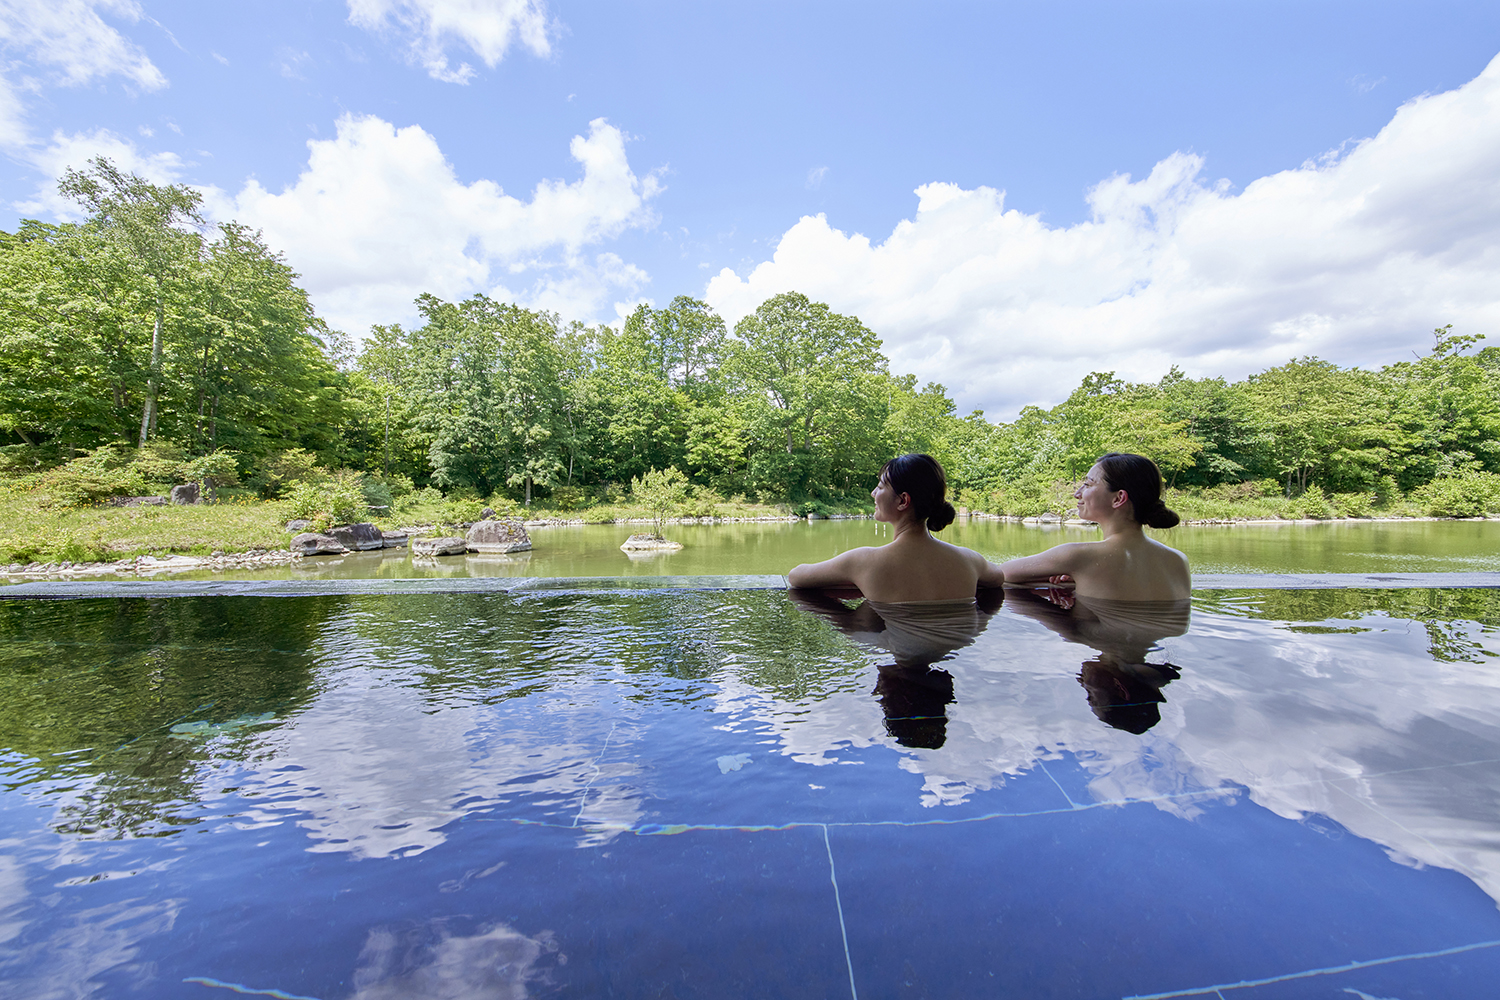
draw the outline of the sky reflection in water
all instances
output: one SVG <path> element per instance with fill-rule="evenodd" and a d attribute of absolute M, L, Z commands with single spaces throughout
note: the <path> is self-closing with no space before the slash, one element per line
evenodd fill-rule
<path fill-rule="evenodd" d="M 1398 865 L 1455 871 L 1500 900 L 1500 677 L 1494 669 L 1500 596 L 1484 590 L 1217 594 L 1185 607 L 1060 606 L 1026 595 L 925 611 L 764 592 L 6 603 L 0 861 L 0 983 L 24 996 L 203 995 L 225 982 L 325 997 L 431 996 L 447 981 L 477 996 L 589 991 L 684 961 L 644 907 L 656 891 L 698 932 L 726 941 L 775 912 L 827 914 L 829 865 L 836 853 L 869 883 L 856 835 L 908 837 L 958 822 L 964 847 L 996 859 L 1019 849 L 1013 827 L 993 818 L 1093 811 L 1128 849 L 1143 808 L 1172 819 L 1166 835 L 1189 840 L 1243 798 L 1326 838 L 1370 841 Z M 815 961 L 860 970 L 858 931 L 842 947 L 834 924 Z M 603 944 L 608 926 L 634 935 L 629 958 Z M 739 838 L 732 861 L 715 854 L 706 831 Z M 1016 960 L 1041 968 L 1062 960 L 1036 947 Z M 986 883 L 964 891 L 1002 903 L 1008 888 Z M 1284 941 L 1269 948 L 1286 965 L 1298 962 Z M 1086 837 L 1069 848 L 1086 857 L 1098 848 Z"/>

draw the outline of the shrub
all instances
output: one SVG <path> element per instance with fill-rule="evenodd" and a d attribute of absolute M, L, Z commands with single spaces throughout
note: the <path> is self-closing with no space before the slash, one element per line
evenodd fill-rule
<path fill-rule="evenodd" d="M 289 517 L 312 521 L 320 531 L 332 526 L 363 521 L 369 511 L 358 474 L 334 476 L 324 483 L 304 482 L 293 487 L 287 499 L 287 512 Z"/>
<path fill-rule="evenodd" d="M 1327 519 L 1333 517 L 1334 511 L 1321 487 L 1311 484 L 1302 494 L 1291 501 L 1289 507 L 1294 516 L 1306 519 Z"/>
<path fill-rule="evenodd" d="M 441 516 L 442 521 L 450 524 L 469 523 L 479 520 L 486 505 L 484 501 L 476 499 L 450 498 L 442 505 Z"/>
<path fill-rule="evenodd" d="M 1377 484 L 1375 491 L 1376 506 L 1382 510 L 1390 508 L 1401 503 L 1403 499 L 1402 493 L 1394 477 L 1387 475 L 1382 477 Z"/>
<path fill-rule="evenodd" d="M 666 520 L 679 512 L 687 500 L 688 480 L 681 471 L 673 466 L 663 470 L 650 470 L 640 477 L 632 479 L 631 488 L 632 497 L 651 517 L 655 525 L 656 533 L 660 535 Z"/>
<path fill-rule="evenodd" d="M 158 488 L 166 488 L 189 479 L 198 479 L 184 469 L 184 454 L 182 448 L 157 440 L 151 440 L 135 449 L 124 446 L 109 446 L 115 448 L 123 448 L 129 453 L 124 457 L 140 474 L 144 482 Z"/>
<path fill-rule="evenodd" d="M 236 453 L 230 450 L 219 450 L 184 463 L 181 467 L 186 479 L 202 482 L 204 491 L 211 497 L 216 497 L 218 486 L 236 486 L 239 482 L 239 470 Z"/>
<path fill-rule="evenodd" d="M 393 507 L 395 501 L 391 488 L 386 483 L 376 476 L 367 474 L 361 477 L 360 487 L 367 507 L 378 508 L 388 511 Z"/>
<path fill-rule="evenodd" d="M 293 487 L 300 484 L 320 482 L 328 478 L 328 472 L 316 464 L 316 457 L 302 448 L 291 448 L 278 453 L 270 459 L 257 479 L 261 494 L 268 498 L 280 497 Z"/>
<path fill-rule="evenodd" d="M 588 493 L 583 489 L 577 486 L 565 485 L 556 487 L 552 490 L 551 499 L 552 504 L 558 511 L 573 511 L 585 505 L 588 500 Z"/>
<path fill-rule="evenodd" d="M 1420 509 L 1433 516 L 1456 517 L 1473 517 L 1500 510 L 1500 475 L 1486 472 L 1467 471 L 1459 475 L 1438 478 L 1414 490 L 1410 499 Z"/>
<path fill-rule="evenodd" d="M 495 513 L 499 517 L 523 517 L 527 511 L 518 501 L 502 495 L 493 495 L 485 502 Z"/>
<path fill-rule="evenodd" d="M 1337 493 L 1330 498 L 1330 503 L 1337 514 L 1344 517 L 1368 517 L 1376 503 L 1376 496 L 1372 493 Z"/>
<path fill-rule="evenodd" d="M 121 452 L 118 446 L 107 445 L 85 456 L 38 475 L 32 481 L 32 491 L 40 495 L 39 504 L 44 507 L 75 507 L 96 504 L 114 496 L 139 495 L 145 492 L 146 484 L 137 468 L 119 462 Z"/>
<path fill-rule="evenodd" d="M 725 502 L 725 498 L 711 486 L 700 486 L 692 488 L 691 497 L 684 503 L 683 512 L 684 516 L 697 517 L 715 517 L 718 513 L 718 507 Z"/>

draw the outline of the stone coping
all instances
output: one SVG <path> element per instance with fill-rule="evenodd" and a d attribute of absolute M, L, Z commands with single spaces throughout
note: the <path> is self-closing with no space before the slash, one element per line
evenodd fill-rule
<path fill-rule="evenodd" d="M 287 597 L 356 595 L 497 593 L 775 590 L 787 588 L 784 575 L 726 575 L 722 576 L 658 576 L 579 578 L 479 577 L 403 579 L 296 580 L 235 581 L 199 580 L 37 581 L 0 587 L 0 599 L 154 598 L 224 596 Z M 1397 589 L 1500 588 L 1500 572 L 1465 572 L 1461 573 L 1297 574 L 1199 574 L 1194 577 L 1194 590 Z"/>

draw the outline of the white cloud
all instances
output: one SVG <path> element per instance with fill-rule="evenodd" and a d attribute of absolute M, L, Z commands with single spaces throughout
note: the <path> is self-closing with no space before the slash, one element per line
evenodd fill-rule
<path fill-rule="evenodd" d="M 371 326 L 413 316 L 412 298 L 424 291 L 454 300 L 478 290 L 585 319 L 609 310 L 611 297 L 632 296 L 647 279 L 645 273 L 609 253 L 588 255 L 583 250 L 630 229 L 655 223 L 648 203 L 660 189 L 656 176 L 637 177 L 627 161 L 624 134 L 601 118 L 591 122 L 588 136 L 574 136 L 569 151 L 582 166 L 583 176 L 571 182 L 542 180 L 526 202 L 506 194 L 490 180 L 462 184 L 434 137 L 416 125 L 399 129 L 379 118 L 346 116 L 338 121 L 335 139 L 309 141 L 309 164 L 294 184 L 274 195 L 252 179 L 236 196 L 210 190 L 207 208 L 218 218 L 234 218 L 264 230 L 270 245 L 286 252 L 321 313 L 334 326 L 358 335 Z"/>
<path fill-rule="evenodd" d="M 77 204 L 66 199 L 57 192 L 56 183 L 68 168 L 83 169 L 91 158 L 103 156 L 123 171 L 139 175 L 156 184 L 180 183 L 185 165 L 177 154 L 172 152 L 146 153 L 128 138 L 106 129 L 97 129 L 91 132 L 70 134 L 55 132 L 47 146 L 34 145 L 25 154 L 28 161 L 46 178 L 30 200 L 15 203 L 14 207 L 25 214 L 36 215 L 45 212 L 61 219 L 81 220 L 83 213 Z"/>
<path fill-rule="evenodd" d="M 805 186 L 809 189 L 815 189 L 819 188 L 830 170 L 827 166 L 819 166 L 809 170 L 807 176 Z"/>
<path fill-rule="evenodd" d="M 135 0 L 0 0 L 0 47 L 12 61 L 5 65 L 6 78 L 0 78 L 0 147 L 37 165 L 49 159 L 48 150 L 37 150 L 27 125 L 23 93 L 40 91 L 45 85 L 80 86 L 118 74 L 147 91 L 167 87 L 167 79 L 140 48 L 102 20 L 100 11 L 133 23 L 144 15 Z"/>
<path fill-rule="evenodd" d="M 141 7 L 132 0 L 0 0 L 0 46 L 24 53 L 31 61 L 54 70 L 56 84 L 79 86 L 102 77 L 121 74 L 149 91 L 167 86 L 167 79 L 142 50 L 99 17 L 99 10 L 133 23 L 142 17 Z"/>
<path fill-rule="evenodd" d="M 1008 417 L 1025 403 L 1058 403 L 1089 370 L 1115 370 L 1124 378 L 1155 379 L 1175 361 L 1194 374 L 1238 376 L 1311 353 L 1345 364 L 1385 362 L 1422 345 L 1430 328 L 1450 322 L 1464 332 L 1495 333 L 1500 320 L 1500 106 L 1499 57 L 1478 78 L 1452 92 L 1420 97 L 1403 106 L 1377 136 L 1294 169 L 1259 179 L 1239 193 L 1204 181 L 1202 158 L 1177 152 L 1161 161 L 1144 180 L 1113 176 L 1088 192 L 1093 219 L 1064 229 L 1004 206 L 1004 192 L 934 182 L 917 189 L 918 210 L 882 243 L 837 231 L 823 216 L 805 217 L 784 234 L 773 256 L 742 278 L 727 268 L 707 284 L 706 299 L 732 323 L 774 293 L 795 289 L 861 318 L 884 339 L 895 369 L 947 384 L 961 403 Z"/>
<path fill-rule="evenodd" d="M 542 57 L 550 54 L 549 27 L 545 5 L 539 0 L 348 0 L 349 21 L 356 26 L 378 31 L 393 28 L 410 37 L 411 56 L 434 78 L 445 82 L 468 83 L 475 71 L 466 61 L 451 68 L 446 50 L 452 42 L 463 43 L 489 67 L 495 67 L 515 41 Z"/>

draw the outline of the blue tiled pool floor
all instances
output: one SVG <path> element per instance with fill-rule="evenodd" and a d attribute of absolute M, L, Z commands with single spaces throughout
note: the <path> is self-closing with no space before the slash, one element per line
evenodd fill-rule
<path fill-rule="evenodd" d="M 1098 653 L 1004 607 L 949 660 L 952 700 L 927 710 L 942 725 L 906 742 L 890 718 L 881 657 L 772 593 L 341 598 L 14 606 L 3 654 L 8 745 L 0 763 L 0 992 L 13 996 L 354 998 L 571 997 L 1469 998 L 1490 996 L 1499 980 L 1500 684 L 1495 683 L 1496 626 L 1482 607 L 1457 613 L 1435 596 L 1404 605 L 1330 607 L 1293 621 L 1281 605 L 1204 604 L 1185 634 L 1162 639 L 1151 661 L 1176 664 L 1155 724 L 1136 734 L 1100 720 L 1086 677 Z"/>

